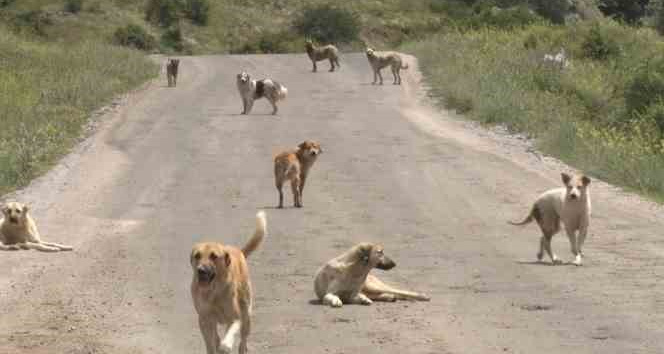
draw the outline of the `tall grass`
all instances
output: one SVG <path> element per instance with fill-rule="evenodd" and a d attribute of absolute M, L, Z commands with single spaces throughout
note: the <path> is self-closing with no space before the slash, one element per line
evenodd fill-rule
<path fill-rule="evenodd" d="M 406 45 L 403 49 L 416 55 L 430 87 L 430 93 L 440 104 L 467 114 L 471 118 L 487 124 L 503 124 L 513 131 L 525 132 L 535 138 L 541 149 L 593 175 L 640 192 L 660 197 L 664 196 L 664 137 L 660 127 L 664 118 L 664 97 L 653 97 L 655 104 L 644 114 L 630 112 L 626 106 L 626 96 L 633 84 L 653 61 L 661 60 L 664 46 L 660 38 L 651 30 L 626 27 L 610 21 L 598 23 L 581 23 L 566 27 L 540 24 L 517 30 L 486 29 L 463 33 L 459 32 L 436 36 L 426 40 Z M 564 69 L 542 62 L 544 53 L 556 53 L 563 46 L 571 57 L 571 65 Z M 610 49 L 599 61 L 596 53 L 603 45 Z"/>
<path fill-rule="evenodd" d="M 115 95 L 136 86 L 157 74 L 157 68 L 140 53 L 96 42 L 83 42 L 73 45 L 58 45 L 39 42 L 27 42 L 0 27 L 0 194 L 28 183 L 30 179 L 43 172 L 50 166 L 76 142 L 91 112 L 106 103 Z"/>

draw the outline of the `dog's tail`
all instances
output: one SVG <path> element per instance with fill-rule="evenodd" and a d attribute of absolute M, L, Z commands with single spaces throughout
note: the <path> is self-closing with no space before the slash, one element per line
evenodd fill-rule
<path fill-rule="evenodd" d="M 370 274 L 367 278 L 363 287 L 363 291 L 370 293 L 386 293 L 394 295 L 399 299 L 406 300 L 430 301 L 430 297 L 424 294 L 400 289 L 395 288 L 386 284 L 380 280 L 376 277 Z"/>
<path fill-rule="evenodd" d="M 286 87 L 278 83 L 277 82 L 277 87 L 279 98 L 280 100 L 284 100 L 287 97 L 288 91 Z"/>
<path fill-rule="evenodd" d="M 259 247 L 265 237 L 267 233 L 266 219 L 266 215 L 264 211 L 259 211 L 256 215 L 256 228 L 255 232 L 251 238 L 247 243 L 242 249 L 243 254 L 247 257 Z"/>
<path fill-rule="evenodd" d="M 520 226 L 528 224 L 538 217 L 539 211 L 539 210 L 535 204 L 531 209 L 530 213 L 528 215 L 523 221 L 519 222 L 508 221 L 509 224 L 517 226 Z"/>

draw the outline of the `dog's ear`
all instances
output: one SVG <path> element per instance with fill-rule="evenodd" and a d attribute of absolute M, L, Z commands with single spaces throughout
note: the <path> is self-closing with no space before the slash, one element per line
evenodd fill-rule
<path fill-rule="evenodd" d="M 30 210 L 29 209 L 28 205 L 26 205 L 24 204 L 22 208 L 22 213 L 24 214 L 28 214 L 26 213 Z"/>
<path fill-rule="evenodd" d="M 570 182 L 571 178 L 572 177 L 568 174 L 564 172 L 562 173 L 561 174 L 561 178 L 562 182 L 566 185 Z"/>
<path fill-rule="evenodd" d="M 582 182 L 584 186 L 588 186 L 591 182 L 591 180 L 588 176 L 584 175 L 583 175 L 581 179 Z"/>
<path fill-rule="evenodd" d="M 224 252 L 223 256 L 226 267 L 229 267 L 231 263 L 231 258 L 228 252 Z"/>
<path fill-rule="evenodd" d="M 307 142 L 306 141 L 301 143 L 298 146 L 299 149 L 304 149 L 306 146 Z"/>
<path fill-rule="evenodd" d="M 1 209 L 3 214 L 6 215 L 9 213 L 9 208 L 8 204 L 4 204 Z"/>
<path fill-rule="evenodd" d="M 371 248 L 361 247 L 359 250 L 359 258 L 364 264 L 368 264 L 370 259 L 371 252 Z"/>

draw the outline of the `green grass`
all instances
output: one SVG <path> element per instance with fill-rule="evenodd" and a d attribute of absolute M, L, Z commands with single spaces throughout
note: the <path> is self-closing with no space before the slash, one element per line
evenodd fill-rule
<path fill-rule="evenodd" d="M 629 114 L 625 102 L 626 92 L 644 66 L 655 60 L 661 60 L 664 47 L 660 37 L 651 30 L 625 27 L 614 22 L 607 21 L 600 24 L 585 23 L 569 26 L 534 25 L 523 29 L 506 31 L 491 29 L 468 32 L 449 33 L 404 46 L 403 50 L 417 55 L 430 88 L 430 93 L 441 105 L 467 114 L 471 118 L 487 124 L 503 124 L 513 131 L 526 132 L 535 139 L 541 149 L 592 175 L 639 192 L 661 198 L 664 194 L 664 136 L 655 122 L 644 115 Z M 608 47 L 618 49 L 604 60 L 593 60 L 587 38 L 597 38 L 598 29 L 608 42 Z M 543 64 L 541 59 L 544 53 L 554 53 L 563 46 L 572 58 L 570 67 L 562 70 Z"/>
<path fill-rule="evenodd" d="M 93 110 L 109 102 L 112 97 L 140 84 L 150 78 L 156 76 L 158 68 L 141 53 L 97 42 L 80 42 L 70 45 L 26 41 L 23 37 L 14 35 L 0 26 L 0 116 L 2 120 L 0 137 L 0 195 L 27 184 L 31 179 L 45 171 L 77 141 L 90 114 Z"/>

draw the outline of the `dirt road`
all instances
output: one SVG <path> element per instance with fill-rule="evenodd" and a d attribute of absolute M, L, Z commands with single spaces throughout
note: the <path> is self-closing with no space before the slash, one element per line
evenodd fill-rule
<path fill-rule="evenodd" d="M 30 203 L 45 239 L 75 245 L 71 253 L 4 252 L 0 254 L 0 353 L 205 353 L 188 291 L 190 276 L 188 253 L 193 242 L 207 238 L 242 245 L 253 230 L 255 210 L 267 209 L 269 237 L 249 261 L 256 294 L 251 351 L 255 353 L 664 353 L 664 219 L 661 209 L 594 180 L 592 187 L 594 214 L 583 267 L 534 264 L 539 234 L 534 224 L 521 229 L 506 224 L 506 220 L 523 218 L 536 194 L 559 184 L 560 164 L 530 152 L 526 141 L 479 129 L 417 103 L 422 94 L 414 66 L 404 72 L 404 86 L 373 86 L 365 57 L 347 54 L 343 58 L 341 71 L 312 73 L 305 55 L 207 57 L 183 58 L 178 88 L 166 88 L 164 79 L 129 97 L 81 146 L 58 167 L 15 197 Z M 355 243 L 364 240 L 381 242 L 398 266 L 380 274 L 385 280 L 431 295 L 430 303 L 397 302 L 332 309 L 313 303 L 313 275 L 319 266 Z M 312 170 L 304 196 L 304 209 L 275 210 L 278 195 L 273 185 L 271 158 L 276 151 L 294 146 L 304 139 L 320 140 L 325 151 Z M 259 78 L 267 74 L 285 83 L 290 95 L 274 118 L 266 101 L 258 101 L 251 116 L 240 116 L 241 103 L 235 87 L 235 74 L 244 68 Z M 554 250 L 566 260 L 572 259 L 565 235 L 554 238 Z"/>

